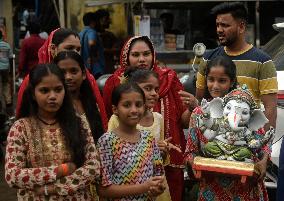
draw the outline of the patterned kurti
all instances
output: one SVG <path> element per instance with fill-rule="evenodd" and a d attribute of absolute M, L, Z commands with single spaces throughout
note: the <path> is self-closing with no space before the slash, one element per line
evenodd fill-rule
<path fill-rule="evenodd" d="M 258 182 L 256 178 L 249 178 L 245 184 L 242 184 L 239 176 L 234 178 L 234 176 L 209 173 L 204 172 L 203 176 L 200 181 L 199 186 L 199 190 L 198 201 L 212 201 L 210 200 L 218 201 L 267 201 L 268 197 L 267 192 L 264 185 L 264 182 Z M 201 150 L 208 141 L 204 136 L 200 130 L 201 129 L 196 128 L 197 120 L 202 113 L 201 109 L 197 106 L 191 116 L 189 129 L 189 133 L 186 147 L 185 156 L 185 161 L 193 161 L 194 157 L 202 154 Z M 270 146 L 266 146 L 261 150 L 270 153 L 271 151 Z M 255 162 L 258 160 L 255 156 Z M 261 132 L 260 135 L 264 135 Z"/>
<path fill-rule="evenodd" d="M 99 178 L 100 172 L 100 165 L 96 148 L 88 126 L 87 122 L 82 122 L 83 127 L 87 135 L 87 142 L 85 150 L 85 161 L 82 167 L 79 168 L 70 175 L 56 179 L 56 174 L 58 166 L 67 162 L 72 162 L 71 154 L 70 151 L 66 145 L 66 141 L 62 133 L 60 128 L 54 128 L 44 125 L 34 118 L 24 118 L 15 122 L 10 131 L 8 137 L 8 142 L 6 150 L 5 179 L 10 186 L 18 188 L 18 200 L 23 201 L 33 200 L 36 201 L 59 201 L 64 200 L 69 201 L 79 201 L 92 200 L 89 186 L 90 182 Z M 35 195 L 33 191 L 36 187 L 47 185 L 49 184 L 54 185 L 55 188 L 58 195 L 42 196 Z"/>
<path fill-rule="evenodd" d="M 143 183 L 153 176 L 158 176 L 164 174 L 162 163 L 162 161 L 159 150 L 152 135 L 151 135 L 146 131 L 140 131 L 140 139 L 137 143 L 133 143 L 127 142 L 119 137 L 113 132 L 109 132 L 105 134 L 99 139 L 98 144 L 98 148 L 101 160 L 102 186 L 109 186 L 113 184 L 117 185 L 126 184 L 139 184 Z M 130 196 L 118 199 L 114 199 L 112 200 L 129 201 L 145 201 L 148 199 L 147 194 L 141 194 L 143 195 Z"/>
<path fill-rule="evenodd" d="M 150 132 L 154 137 L 156 141 L 163 140 L 164 140 L 164 124 L 163 126 L 164 121 L 162 116 L 160 113 L 154 112 L 153 111 L 153 116 L 154 120 L 152 125 L 148 127 L 144 127 L 139 124 L 137 124 L 137 129 L 141 130 L 145 130 Z M 158 196 L 156 200 L 159 201 L 170 201 L 171 199 L 168 183 L 167 182 L 165 178 L 165 183 L 166 187 L 165 191 L 160 195 Z M 119 121 L 117 115 L 113 114 L 110 119 L 108 125 L 108 132 L 112 131 L 119 126 Z M 163 161 L 163 165 L 165 166 L 169 164 L 170 162 L 170 160 L 169 153 L 166 158 Z"/>

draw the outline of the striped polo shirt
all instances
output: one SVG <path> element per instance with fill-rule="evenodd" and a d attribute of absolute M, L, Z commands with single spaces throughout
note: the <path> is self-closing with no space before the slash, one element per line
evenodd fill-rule
<path fill-rule="evenodd" d="M 278 88 L 276 70 L 275 66 L 269 55 L 268 55 L 261 50 L 257 48 L 253 47 L 249 50 L 237 56 L 230 56 L 225 53 L 223 45 L 205 53 L 204 57 L 199 66 L 199 69 L 197 75 L 196 87 L 199 89 L 204 89 L 206 85 L 205 70 L 207 62 L 213 58 L 220 56 L 226 56 L 230 58 L 236 65 L 237 80 L 240 85 L 246 84 L 251 92 L 254 96 L 257 102 L 261 101 L 260 100 L 260 95 L 269 94 L 278 92 Z"/>

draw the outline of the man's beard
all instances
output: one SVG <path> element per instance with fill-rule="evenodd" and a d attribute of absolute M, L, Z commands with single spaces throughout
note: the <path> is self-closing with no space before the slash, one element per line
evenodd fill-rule
<path fill-rule="evenodd" d="M 231 35 L 230 37 L 225 38 L 225 40 L 221 41 L 219 39 L 219 43 L 223 46 L 230 46 L 236 42 L 237 40 L 237 34 L 233 34 L 235 35 Z"/>

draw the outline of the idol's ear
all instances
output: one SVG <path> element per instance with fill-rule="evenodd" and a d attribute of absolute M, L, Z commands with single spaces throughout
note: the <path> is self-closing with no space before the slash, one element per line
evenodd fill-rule
<path fill-rule="evenodd" d="M 259 109 L 255 109 L 252 113 L 251 117 L 248 124 L 248 129 L 252 131 L 256 131 L 261 128 L 267 123 L 270 121 L 266 118 L 266 117 L 264 113 Z"/>
<path fill-rule="evenodd" d="M 209 106 L 210 116 L 212 118 L 221 118 L 223 115 L 223 109 L 224 111 L 223 104 L 223 99 L 222 99 L 218 97 L 219 98 L 214 98 L 213 100 L 209 102 Z"/>

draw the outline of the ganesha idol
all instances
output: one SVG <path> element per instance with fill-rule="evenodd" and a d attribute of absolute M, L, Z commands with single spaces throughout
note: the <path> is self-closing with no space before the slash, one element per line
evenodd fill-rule
<path fill-rule="evenodd" d="M 204 136 L 208 139 L 208 143 L 201 148 L 205 158 L 200 157 L 196 157 L 193 166 L 197 170 L 199 168 L 207 170 L 219 171 L 225 173 L 230 173 L 230 167 L 233 173 L 247 174 L 248 176 L 252 176 L 254 170 L 253 157 L 259 153 L 260 153 L 262 147 L 272 142 L 275 134 L 274 128 L 272 127 L 265 133 L 261 135 L 258 131 L 268 122 L 268 120 L 262 110 L 258 106 L 246 86 L 234 90 L 229 93 L 223 98 L 215 98 L 208 103 L 205 99 L 201 101 L 201 106 L 203 113 L 199 118 L 196 126 L 200 128 Z M 251 169 L 246 173 L 246 168 Z M 213 158 L 213 160 L 207 159 L 209 158 Z"/>

